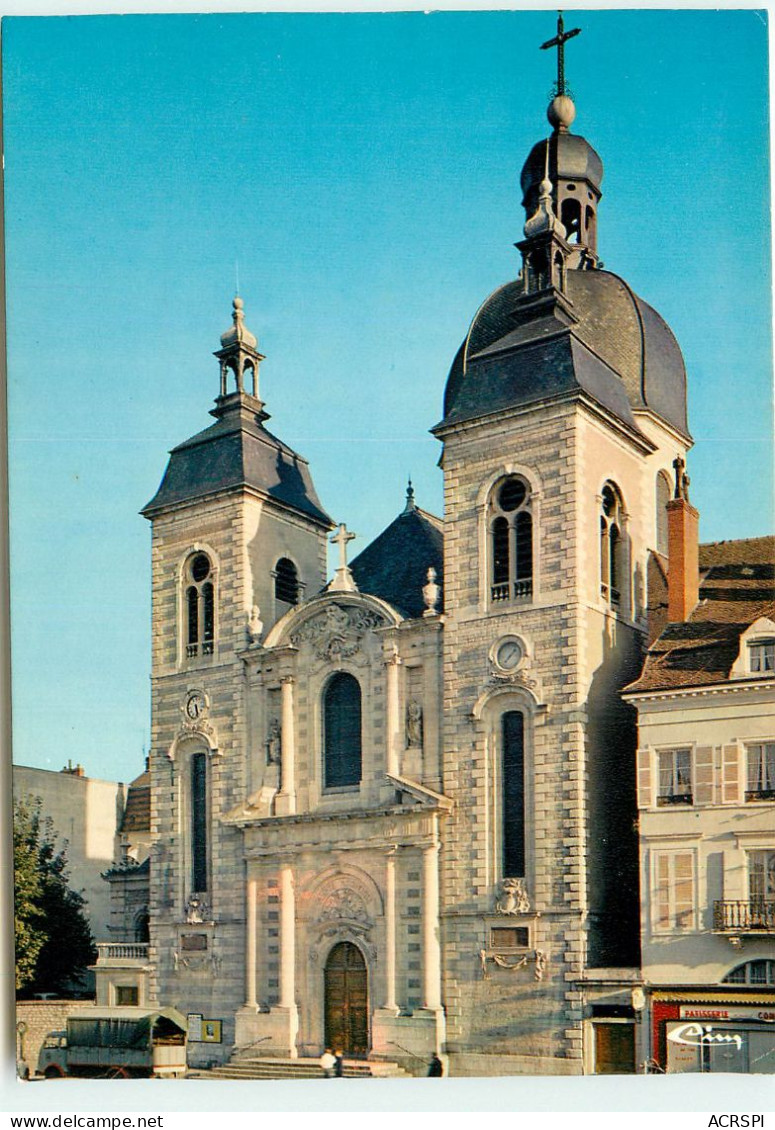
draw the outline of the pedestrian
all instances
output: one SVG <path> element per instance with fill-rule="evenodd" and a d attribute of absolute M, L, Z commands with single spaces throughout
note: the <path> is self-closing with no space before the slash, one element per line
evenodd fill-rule
<path fill-rule="evenodd" d="M 343 1077 L 343 1052 L 340 1050 L 335 1050 L 335 1057 L 334 1076 L 338 1078 Z"/>
<path fill-rule="evenodd" d="M 336 1064 L 336 1060 L 330 1048 L 326 1048 L 319 1061 L 323 1074 L 324 1078 L 330 1078 L 334 1077 L 334 1072 Z"/>
<path fill-rule="evenodd" d="M 444 1073 L 443 1064 L 437 1053 L 433 1053 L 429 1066 L 428 1073 L 428 1077 L 442 1077 Z"/>

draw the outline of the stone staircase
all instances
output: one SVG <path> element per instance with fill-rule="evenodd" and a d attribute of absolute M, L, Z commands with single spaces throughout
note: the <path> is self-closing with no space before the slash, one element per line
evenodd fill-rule
<path fill-rule="evenodd" d="M 225 1064 L 206 1070 L 195 1070 L 187 1073 L 187 1078 L 262 1080 L 282 1080 L 323 1079 L 323 1074 L 317 1058 L 290 1058 L 247 1056 L 238 1054 Z M 343 1073 L 345 1078 L 411 1078 L 410 1074 L 394 1062 L 358 1060 L 344 1060 Z"/>

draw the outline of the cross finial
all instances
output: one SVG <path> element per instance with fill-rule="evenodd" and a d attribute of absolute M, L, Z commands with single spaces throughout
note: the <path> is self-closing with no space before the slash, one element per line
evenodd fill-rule
<path fill-rule="evenodd" d="M 339 546 L 339 564 L 336 570 L 334 578 L 330 586 L 331 591 L 357 591 L 357 587 L 347 562 L 347 543 L 355 538 L 356 534 L 347 530 L 346 524 L 340 523 L 337 528 L 337 533 L 330 538 L 331 542 Z"/>
<path fill-rule="evenodd" d="M 565 77 L 564 44 L 570 39 L 580 34 L 581 28 L 575 28 L 565 33 L 562 11 L 558 11 L 557 28 L 557 35 L 552 39 L 542 44 L 540 49 L 549 49 L 557 46 L 557 79 L 555 95 L 559 96 L 566 95 L 567 91 Z"/>

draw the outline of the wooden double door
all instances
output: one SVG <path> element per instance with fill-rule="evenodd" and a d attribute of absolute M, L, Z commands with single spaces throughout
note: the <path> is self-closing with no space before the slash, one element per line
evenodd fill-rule
<path fill-rule="evenodd" d="M 338 1050 L 351 1057 L 367 1056 L 369 1047 L 367 973 L 365 961 L 358 947 L 348 942 L 341 942 L 334 946 L 330 952 L 325 967 L 324 1001 L 325 1045 L 334 1051 Z"/>

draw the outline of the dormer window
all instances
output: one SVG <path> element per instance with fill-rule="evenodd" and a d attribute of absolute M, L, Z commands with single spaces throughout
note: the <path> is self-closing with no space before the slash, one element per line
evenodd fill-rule
<path fill-rule="evenodd" d="M 490 572 L 490 597 L 493 602 L 530 599 L 533 592 L 533 553 L 531 499 L 529 486 L 523 478 L 512 475 L 500 482 L 495 488 L 491 496 L 489 510 Z"/>
<path fill-rule="evenodd" d="M 775 672 L 775 638 L 755 640 L 748 644 L 749 669 L 752 674 L 762 674 Z"/>
<path fill-rule="evenodd" d="M 193 554 L 186 566 L 185 608 L 186 612 L 186 657 L 190 659 L 195 657 L 212 655 L 214 650 L 215 626 L 215 596 L 213 572 L 209 557 L 204 553 Z"/>

